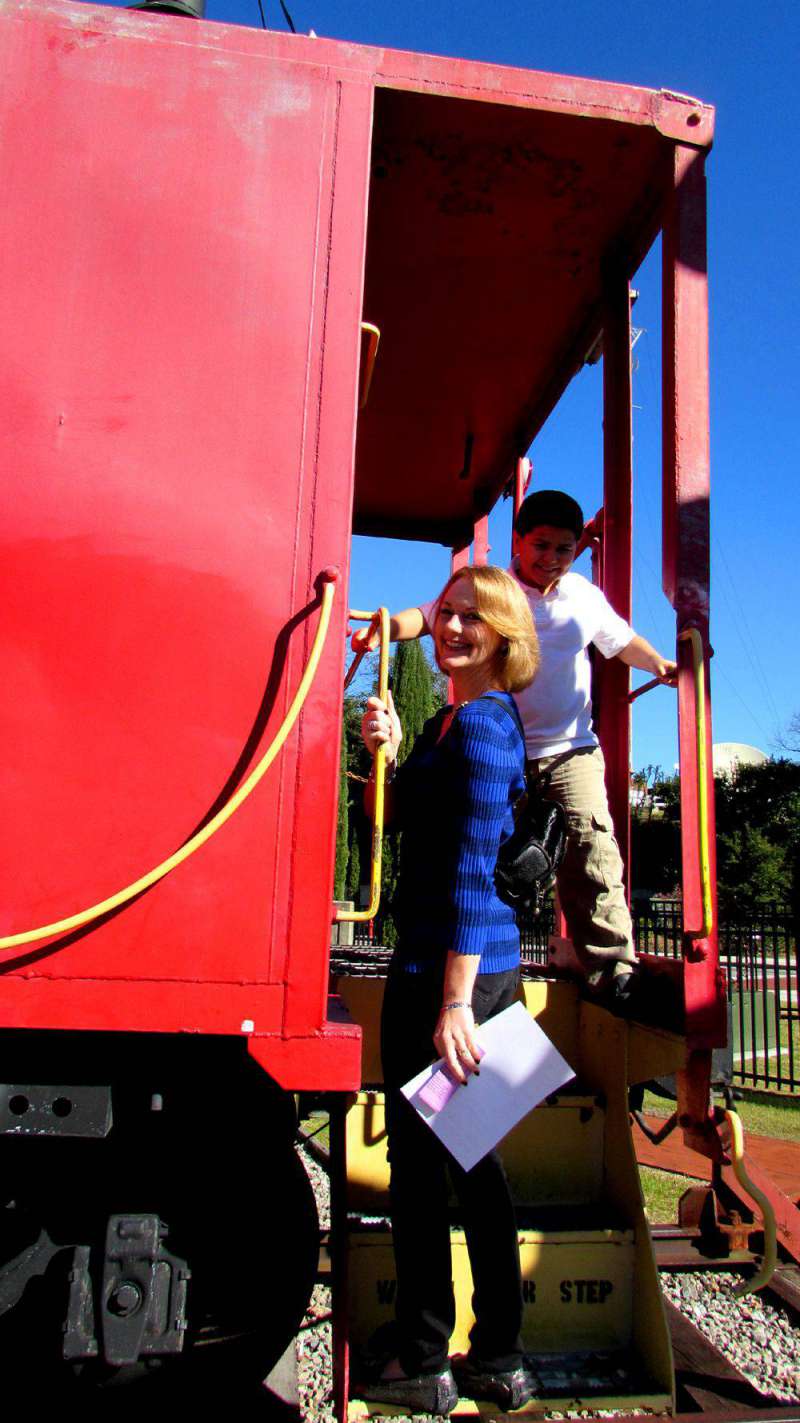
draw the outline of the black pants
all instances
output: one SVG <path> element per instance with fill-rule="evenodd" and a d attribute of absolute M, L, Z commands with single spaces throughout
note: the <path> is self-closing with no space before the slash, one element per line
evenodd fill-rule
<path fill-rule="evenodd" d="M 495 1371 L 515 1368 L 521 1361 L 522 1290 L 516 1222 L 505 1171 L 497 1153 L 491 1152 L 466 1173 L 400 1093 L 399 1088 L 434 1059 L 432 1039 L 442 1002 L 442 974 L 410 974 L 394 969 L 389 974 L 384 1001 L 381 1034 L 391 1178 L 390 1201 L 397 1280 L 396 1309 L 399 1363 L 409 1376 L 437 1372 L 445 1366 L 455 1319 L 448 1202 L 448 1172 L 459 1199 L 473 1277 L 473 1310 L 476 1322 L 470 1336 L 471 1357 Z M 520 970 L 478 976 L 472 998 L 476 1022 L 485 1021 L 515 1001 Z"/>

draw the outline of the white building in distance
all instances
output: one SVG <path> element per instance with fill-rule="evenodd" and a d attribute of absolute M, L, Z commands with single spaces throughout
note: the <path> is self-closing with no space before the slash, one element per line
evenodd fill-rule
<path fill-rule="evenodd" d="M 765 763 L 769 758 L 763 751 L 749 744 L 732 742 L 714 743 L 712 748 L 713 764 L 713 771 L 715 775 L 732 775 L 740 765 L 759 765 Z"/>

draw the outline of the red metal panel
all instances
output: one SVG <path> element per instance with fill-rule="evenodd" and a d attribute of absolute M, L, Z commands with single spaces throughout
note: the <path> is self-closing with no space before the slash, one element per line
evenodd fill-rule
<path fill-rule="evenodd" d="M 60 0 L 8 0 L 4 13 L 26 17 L 33 11 L 62 22 L 64 33 L 72 32 L 72 43 L 103 43 L 108 37 L 125 32 L 146 45 L 155 36 L 169 37 L 175 44 L 202 47 L 223 56 L 244 49 L 256 57 L 268 54 L 285 63 L 309 63 L 386 87 L 454 95 L 489 103 L 538 108 L 546 112 L 652 128 L 665 137 L 707 147 L 713 141 L 714 109 L 692 97 L 667 90 L 655 90 L 592 79 L 362 45 L 219 24 L 201 24 L 200 35 L 176 35 L 173 18 L 147 15 L 148 30 L 144 29 L 139 15 L 97 6 L 70 4 Z"/>
<path fill-rule="evenodd" d="M 297 684 L 316 617 L 314 580 L 322 566 L 339 562 L 346 587 L 371 94 L 359 77 L 347 85 L 323 66 L 285 61 L 255 32 L 64 5 L 9 7 L 0 19 L 3 228 L 0 238 L 0 455 L 6 472 L 1 517 L 4 684 L 0 712 L 3 745 L 2 932 L 20 931 L 77 910 L 125 885 L 177 847 L 231 792 L 272 737 Z M 60 979 L 82 984 L 63 1024 L 233 1031 L 249 1019 L 258 1033 L 320 1028 L 324 1007 L 337 772 L 328 748 L 338 733 L 345 606 L 340 595 L 325 659 L 300 727 L 253 798 L 197 856 L 109 921 L 2 966 L 0 1022 L 55 1025 Z M 224 986 L 233 984 L 231 1022 L 219 1006 Z M 291 878 L 289 846 L 305 875 Z M 92 984 L 106 984 L 104 1013 Z"/>
<path fill-rule="evenodd" d="M 177 1030 L 212 1034 L 247 1035 L 260 1025 L 280 1020 L 283 997 L 282 985 L 200 981 L 145 981 L 137 979 L 132 968 L 129 979 L 118 979 L 111 983 L 98 977 L 87 979 L 38 975 L 18 976 L 2 983 L 2 1026 L 55 1029 L 73 1027 L 87 1030 L 173 1032 Z"/>
<path fill-rule="evenodd" d="M 286 1035 L 276 1038 L 253 1035 L 248 1038 L 249 1053 L 286 1089 L 294 1091 L 352 1091 L 361 1085 L 361 1031 L 355 1024 L 327 1023 L 318 1033 Z"/>
<path fill-rule="evenodd" d="M 632 408 L 629 282 L 622 272 L 608 278 L 603 348 L 604 504 L 602 546 L 603 589 L 614 609 L 629 622 L 631 617 L 632 461 Z M 594 668 L 599 704 L 597 729 L 606 760 L 606 777 L 611 813 L 624 863 L 627 883 L 630 852 L 630 708 L 627 700 L 630 683 L 630 669 L 616 657 L 609 660 L 596 656 Z"/>
<path fill-rule="evenodd" d="M 716 917 L 711 709 L 708 664 L 709 568 L 708 316 L 706 253 L 706 202 L 703 153 L 679 145 L 674 153 L 673 191 L 665 218 L 663 253 L 663 420 L 664 588 L 675 609 L 678 633 L 691 625 L 699 630 L 706 653 L 704 682 L 710 855 L 715 928 L 708 940 L 693 936 L 684 944 L 687 1034 L 692 1047 L 712 1047 L 726 1041 L 724 998 L 719 991 Z M 696 748 L 696 711 L 689 644 L 679 643 L 680 674 L 678 691 L 684 924 L 695 931 L 702 921 L 702 896 L 698 841 L 698 770 Z"/>
<path fill-rule="evenodd" d="M 371 131 L 372 91 L 367 85 L 337 82 L 335 142 L 328 154 L 329 170 L 322 182 L 330 197 L 326 242 L 326 281 L 324 301 L 317 304 L 320 399 L 314 403 L 309 443 L 313 442 L 315 473 L 324 498 L 308 506 L 302 536 L 306 563 L 298 568 L 299 578 L 309 580 L 328 562 L 348 559 L 352 521 L 354 457 L 364 241 Z M 312 690 L 301 727 L 299 753 L 295 769 L 298 796 L 293 857 L 283 854 L 284 868 L 290 865 L 291 881 L 285 939 L 291 953 L 287 968 L 284 1034 L 291 1034 L 325 1022 L 328 987 L 328 955 L 339 783 L 338 749 L 341 737 L 343 658 L 347 622 L 346 581 L 341 578 L 337 617 L 332 625 L 328 667 L 331 676 Z"/>

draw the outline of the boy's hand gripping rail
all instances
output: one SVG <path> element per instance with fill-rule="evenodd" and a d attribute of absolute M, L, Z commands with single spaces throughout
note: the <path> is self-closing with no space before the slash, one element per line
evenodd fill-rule
<path fill-rule="evenodd" d="M 699 931 L 684 930 L 694 938 L 707 938 L 713 930 L 713 910 L 710 859 L 705 704 L 705 665 L 703 641 L 699 629 L 689 626 L 678 635 L 678 641 L 688 641 L 691 645 L 693 668 L 696 746 L 697 803 L 697 826 L 702 905 L 702 924 Z"/>
<path fill-rule="evenodd" d="M 380 903 L 383 829 L 384 823 L 386 748 L 385 744 L 379 747 L 375 756 L 375 772 L 371 854 L 370 899 L 367 909 L 356 911 L 337 910 L 334 922 L 367 922 L 375 917 Z M 379 629 L 379 666 L 378 695 L 385 704 L 388 696 L 388 674 L 390 631 L 389 613 L 387 607 L 381 607 L 374 612 L 351 610 L 348 617 L 356 621 L 367 621 Z M 345 690 L 349 685 L 357 668 L 368 649 L 366 647 L 357 653 L 345 679 Z"/>
<path fill-rule="evenodd" d="M 0 950 L 9 950 L 76 929 L 120 907 L 152 886 L 191 856 L 221 828 L 254 790 L 276 757 L 292 730 L 313 682 L 321 656 L 329 626 L 338 570 L 331 568 L 323 571 L 320 617 L 308 661 L 296 693 L 280 727 L 272 742 L 254 769 L 222 809 L 178 850 L 150 871 L 122 890 L 89 908 L 65 918 L 32 930 L 0 938 Z"/>
<path fill-rule="evenodd" d="M 756 1292 L 767 1284 L 774 1273 L 777 1263 L 777 1232 L 775 1212 L 767 1197 L 749 1178 L 744 1163 L 744 1139 L 741 1120 L 737 1112 L 726 1108 L 725 1116 L 731 1130 L 731 1162 L 736 1179 L 762 1210 L 764 1241 L 764 1251 L 761 1267 L 751 1279 L 744 1281 L 733 1290 L 737 1296 Z"/>

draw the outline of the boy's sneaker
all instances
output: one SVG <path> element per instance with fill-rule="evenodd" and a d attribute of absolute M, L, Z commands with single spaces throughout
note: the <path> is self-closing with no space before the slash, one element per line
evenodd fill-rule
<path fill-rule="evenodd" d="M 460 1394 L 472 1400 L 487 1400 L 498 1404 L 505 1411 L 512 1411 L 522 1407 L 535 1396 L 536 1381 L 524 1363 L 511 1370 L 499 1371 L 487 1368 L 467 1355 L 453 1358 L 453 1374 Z"/>

